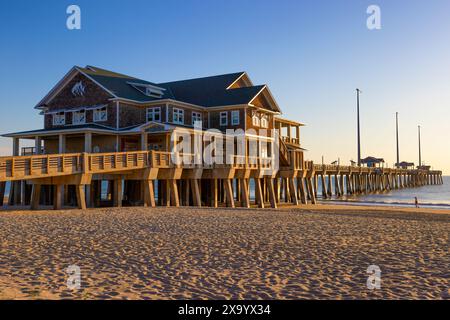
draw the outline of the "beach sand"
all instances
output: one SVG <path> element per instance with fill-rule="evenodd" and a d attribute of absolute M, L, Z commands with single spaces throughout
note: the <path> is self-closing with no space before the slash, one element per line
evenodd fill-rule
<path fill-rule="evenodd" d="M 308 207 L 259 210 L 255 209 L 137 208 L 123 208 L 53 211 L 4 211 L 0 213 L 0 298 L 5 299 L 449 299 L 449 251 L 450 213 L 427 209 L 401 209 L 319 205 Z M 81 289 L 69 290 L 66 285 L 68 277 L 66 267 L 77 264 L 81 271 Z M 381 270 L 381 289 L 367 289 L 367 267 L 377 265 Z"/>

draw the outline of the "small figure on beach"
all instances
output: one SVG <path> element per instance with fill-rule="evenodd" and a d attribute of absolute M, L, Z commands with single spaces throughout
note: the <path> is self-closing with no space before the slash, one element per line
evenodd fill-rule
<path fill-rule="evenodd" d="M 419 208 L 418 198 L 417 197 L 413 198 L 415 199 L 415 207 L 418 208 Z"/>

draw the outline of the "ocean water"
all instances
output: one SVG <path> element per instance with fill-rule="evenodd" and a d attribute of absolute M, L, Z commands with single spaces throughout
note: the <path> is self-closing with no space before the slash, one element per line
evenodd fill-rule
<path fill-rule="evenodd" d="M 450 176 L 445 176 L 443 179 L 444 185 L 432 185 L 420 187 L 394 190 L 387 192 L 353 196 L 346 196 L 341 198 L 321 199 L 321 202 L 325 203 L 348 204 L 369 205 L 414 207 L 414 197 L 418 198 L 420 208 L 421 207 L 450 209 Z M 320 179 L 319 182 L 318 196 L 321 197 L 321 190 Z"/>

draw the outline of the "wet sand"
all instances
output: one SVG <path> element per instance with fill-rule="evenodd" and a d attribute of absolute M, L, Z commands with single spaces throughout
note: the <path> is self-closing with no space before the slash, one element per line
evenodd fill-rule
<path fill-rule="evenodd" d="M 434 210 L 377 208 L 347 206 L 316 206 L 312 207 L 257 210 L 256 209 L 128 208 L 52 211 L 0 211 L 0 298 L 5 299 L 449 299 L 449 248 L 450 214 Z M 368 265 L 378 265 L 382 271 L 380 290 L 369 290 L 366 285 Z M 78 265 L 81 271 L 81 290 L 69 290 L 66 285 L 68 275 L 65 269 L 71 265 Z"/>

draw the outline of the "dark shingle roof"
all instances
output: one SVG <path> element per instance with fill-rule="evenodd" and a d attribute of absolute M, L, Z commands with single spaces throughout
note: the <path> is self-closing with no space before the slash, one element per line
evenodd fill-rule
<path fill-rule="evenodd" d="M 226 90 L 229 86 L 245 73 L 240 72 L 214 76 L 162 83 L 157 84 L 144 80 L 95 67 L 88 66 L 85 68 L 77 68 L 82 72 L 86 74 L 118 97 L 141 102 L 161 100 L 162 99 L 172 99 L 205 107 L 222 106 L 244 104 L 248 104 L 265 86 L 252 86 L 241 88 Z M 133 87 L 130 83 L 138 83 L 146 85 L 151 85 L 165 89 L 164 94 L 161 98 L 149 97 Z"/>
<path fill-rule="evenodd" d="M 222 75 L 200 78 L 164 83 L 160 83 L 157 85 L 169 89 L 170 89 L 177 100 L 206 107 L 221 106 L 240 104 L 248 104 L 264 86 L 253 86 L 227 90 L 228 87 L 241 76 L 245 73 L 243 71 L 238 73 L 234 73 Z"/>
<path fill-rule="evenodd" d="M 148 101 L 152 101 L 162 99 L 172 99 L 174 98 L 170 91 L 171 90 L 165 90 L 162 98 L 149 97 L 128 83 L 136 83 L 140 84 L 157 86 L 159 85 L 140 79 L 117 73 L 91 66 L 87 66 L 86 68 L 78 68 L 83 72 L 117 96 L 123 98 L 141 102 Z"/>

